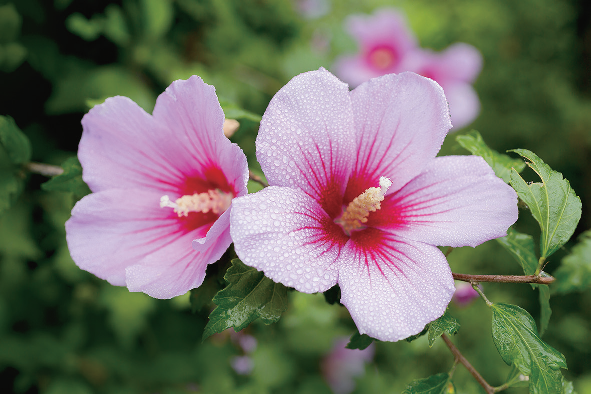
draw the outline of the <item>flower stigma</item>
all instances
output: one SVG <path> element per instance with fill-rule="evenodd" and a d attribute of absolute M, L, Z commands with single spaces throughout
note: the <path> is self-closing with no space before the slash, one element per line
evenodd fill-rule
<path fill-rule="evenodd" d="M 368 220 L 369 213 L 377 211 L 381 208 L 381 204 L 387 191 L 392 184 L 391 180 L 385 177 L 380 177 L 379 182 L 379 187 L 370 187 L 352 201 L 351 201 L 340 218 L 335 221 L 337 223 L 341 225 L 346 234 L 350 235 L 351 230 L 355 230 L 362 229 Z"/>
<path fill-rule="evenodd" d="M 211 210 L 214 214 L 218 214 L 222 213 L 229 208 L 233 197 L 233 193 L 226 193 L 217 189 L 201 193 L 196 193 L 192 195 L 185 195 L 175 200 L 175 202 L 171 201 L 168 195 L 162 196 L 160 200 L 160 208 L 168 207 L 173 208 L 175 213 L 177 213 L 179 217 L 186 216 L 191 212 L 196 212 L 207 213 Z"/>
<path fill-rule="evenodd" d="M 381 47 L 373 50 L 369 55 L 369 60 L 373 66 L 380 70 L 385 70 L 391 67 L 396 61 L 396 57 L 393 50 L 389 48 Z"/>

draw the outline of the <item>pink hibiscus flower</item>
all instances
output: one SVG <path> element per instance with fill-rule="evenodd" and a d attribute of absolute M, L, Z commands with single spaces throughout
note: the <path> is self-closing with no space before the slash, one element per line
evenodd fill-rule
<path fill-rule="evenodd" d="M 428 50 L 417 50 L 408 56 L 406 65 L 408 70 L 432 79 L 442 86 L 449 104 L 451 118 L 455 131 L 471 123 L 478 115 L 480 111 L 480 104 L 477 94 L 471 85 L 479 74 L 482 67 L 482 56 L 478 50 L 472 46 L 464 43 L 457 43 L 438 53 Z"/>
<path fill-rule="evenodd" d="M 353 56 L 344 56 L 338 59 L 334 66 L 335 73 L 344 81 L 354 86 L 358 85 L 372 78 L 391 73 L 398 73 L 406 70 L 405 61 L 406 56 L 417 47 L 417 41 L 413 34 L 408 28 L 404 16 L 400 13 L 392 9 L 381 9 L 371 16 L 359 15 L 352 15 L 345 22 L 346 29 L 358 43 L 359 53 Z"/>
<path fill-rule="evenodd" d="M 237 254 L 246 264 L 263 271 L 269 278 L 306 293 L 324 292 L 336 284 L 341 288 L 341 301 L 348 309 L 360 332 L 384 341 L 396 341 L 420 332 L 426 324 L 442 315 L 454 292 L 453 278 L 445 257 L 435 245 L 472 246 L 505 235 L 508 227 L 517 220 L 517 194 L 497 176 L 482 158 L 474 156 L 435 157 L 451 125 L 443 89 L 433 81 L 413 73 L 385 76 L 370 80 L 352 91 L 329 72 L 321 69 L 296 76 L 274 96 L 263 117 L 256 143 L 258 160 L 271 186 L 260 191 L 234 200 L 231 218 L 231 232 Z"/>
<path fill-rule="evenodd" d="M 72 258 L 78 266 L 115 285 L 128 287 L 130 291 L 141 291 L 157 298 L 169 298 L 183 294 L 202 283 L 207 265 L 218 260 L 231 243 L 229 228 L 230 205 L 233 197 L 246 195 L 248 175 L 246 158 L 241 149 L 223 135 L 224 116 L 213 87 L 206 84 L 198 77 L 194 76 L 186 81 L 174 81 L 158 99 L 151 116 L 130 99 L 120 96 L 111 98 L 91 109 L 82 120 L 83 132 L 79 147 L 78 156 L 83 167 L 83 178 L 93 192 L 78 202 L 66 224 L 67 240 Z"/>

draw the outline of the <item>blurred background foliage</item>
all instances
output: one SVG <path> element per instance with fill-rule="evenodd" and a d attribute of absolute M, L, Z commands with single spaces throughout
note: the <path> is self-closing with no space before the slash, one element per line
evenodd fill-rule
<path fill-rule="evenodd" d="M 396 6 L 404 11 L 422 46 L 440 51 L 458 40 L 476 46 L 484 55 L 484 67 L 475 85 L 482 104 L 481 116 L 470 126 L 480 131 L 486 142 L 499 152 L 518 147 L 532 150 L 554 169 L 563 173 L 583 201 L 583 216 L 574 237 L 590 228 L 591 184 L 591 6 L 584 0 L 416 0 L 412 1 L 292 0 L 0 0 L 0 115 L 9 115 L 32 142 L 31 160 L 58 165 L 75 154 L 81 133 L 80 119 L 91 106 L 112 95 L 127 95 L 151 113 L 156 97 L 174 80 L 196 74 L 214 85 L 226 111 L 240 115 L 240 107 L 261 116 L 273 94 L 294 75 L 323 66 L 330 69 L 336 56 L 356 51 L 355 41 L 343 31 L 343 18 L 352 13 L 369 13 L 381 6 Z M 323 296 L 290 292 L 290 308 L 276 325 L 251 324 L 244 332 L 257 340 L 255 349 L 240 346 L 236 336 L 227 331 L 200 341 L 212 304 L 192 312 L 188 295 L 170 300 L 158 300 L 111 285 L 77 268 L 71 259 L 65 241 L 64 224 L 77 197 L 69 193 L 43 191 L 39 185 L 48 179 L 37 174 L 21 175 L 0 198 L 11 199 L 24 187 L 13 208 L 1 201 L 0 228 L 0 391 L 5 392 L 306 392 L 323 393 L 332 391 L 323 375 L 323 361 L 336 339 L 356 332 L 345 307 L 327 304 Z M 355 392 L 401 392 L 411 380 L 450 370 L 453 358 L 440 340 L 430 349 L 424 336 L 415 342 L 376 343 L 374 358 L 356 380 Z M 591 393 L 591 291 L 552 294 L 553 314 L 544 340 L 565 354 L 569 368 L 564 374 L 578 392 Z M 462 324 L 459 333 L 451 339 L 492 385 L 502 385 L 510 371 L 497 352 L 490 337 L 490 312 L 479 299 L 467 307 L 450 306 L 450 312 Z M 448 257 L 453 271 L 476 274 L 521 274 L 519 266 L 494 240 L 479 247 L 457 249 Z M 483 284 L 490 300 L 520 305 L 539 319 L 538 294 L 527 285 Z M 258 124 L 256 117 L 245 116 L 233 139 L 243 148 L 253 169 L 257 169 L 254 146 Z M 459 366 L 453 380 L 459 392 L 483 392 L 464 368 Z M 524 210 L 516 228 L 539 237 L 539 227 Z M 574 244 L 574 240 L 552 258 L 545 271 L 553 273 Z M 442 154 L 465 154 L 452 137 L 447 139 Z M 234 362 L 248 354 L 250 369 L 239 369 Z M 8 165 L 7 152 L 0 152 L 0 163 L 3 173 Z M 526 392 L 528 388 L 510 388 L 509 392 Z"/>

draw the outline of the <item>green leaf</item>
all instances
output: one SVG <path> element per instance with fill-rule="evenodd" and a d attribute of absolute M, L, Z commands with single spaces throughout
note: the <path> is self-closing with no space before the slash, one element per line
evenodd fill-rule
<path fill-rule="evenodd" d="M 261 122 L 262 117 L 254 113 L 245 110 L 240 107 L 234 103 L 230 101 L 223 98 L 219 98 L 221 106 L 224 112 L 225 118 L 230 119 L 245 119 L 256 122 Z"/>
<path fill-rule="evenodd" d="M 559 293 L 565 293 L 575 291 L 582 291 L 588 289 L 591 285 L 591 229 L 579 235 L 578 242 L 572 249 L 571 253 L 562 259 L 561 264 L 554 274 L 556 281 L 552 291 Z"/>
<path fill-rule="evenodd" d="M 559 352 L 540 339 L 533 319 L 528 312 L 517 306 L 506 304 L 492 304 L 492 329 L 493 341 L 504 361 L 509 365 L 515 365 L 522 374 L 529 376 L 530 387 L 530 393 L 562 393 L 562 374 L 559 368 L 567 368 L 564 356 Z"/>
<path fill-rule="evenodd" d="M 528 377 L 523 375 L 515 365 L 512 365 L 506 381 L 509 387 L 525 387 L 529 385 L 529 379 Z"/>
<path fill-rule="evenodd" d="M 9 4 L 0 6 L 0 44 L 9 43 L 15 40 L 18 36 L 20 32 L 22 22 L 22 18 L 17 11 L 13 4 Z"/>
<path fill-rule="evenodd" d="M 408 394 L 441 394 L 448 393 L 448 384 L 451 384 L 451 379 L 448 373 L 438 373 L 427 378 L 414 380 L 411 382 L 403 392 L 403 393 Z"/>
<path fill-rule="evenodd" d="M 357 330 L 352 336 L 349 342 L 346 346 L 347 349 L 356 349 L 363 350 L 367 348 L 376 339 L 372 338 L 365 334 L 361 335 Z"/>
<path fill-rule="evenodd" d="M 539 224 L 541 229 L 540 248 L 541 256 L 544 260 L 566 243 L 573 233 L 581 215 L 581 201 L 572 189 L 568 181 L 564 179 L 561 173 L 554 171 L 532 152 L 524 149 L 512 150 L 528 160 L 527 164 L 537 173 L 542 183 L 528 183 L 513 169 L 511 173 L 511 186 L 515 189 L 519 196 L 528 206 L 534 217 Z"/>
<path fill-rule="evenodd" d="M 542 284 L 538 284 L 539 292 L 539 300 L 541 309 L 540 322 L 540 336 L 542 336 L 548 327 L 549 322 L 552 312 L 550 305 L 550 290 L 548 285 Z"/>
<path fill-rule="evenodd" d="M 99 15 L 94 16 L 90 19 L 86 19 L 81 13 L 72 13 L 66 18 L 65 23 L 67 29 L 72 33 L 87 41 L 92 41 L 97 39 L 100 35 L 103 29 L 104 23 L 103 17 Z"/>
<path fill-rule="evenodd" d="M 448 333 L 446 334 L 452 335 L 456 334 L 460 327 L 460 324 L 452 317 L 446 312 L 441 317 L 434 321 L 430 323 L 428 331 L 428 337 L 429 345 L 431 348 L 436 339 L 440 337 L 444 333 Z"/>
<path fill-rule="evenodd" d="M 72 192 L 77 199 L 79 199 L 92 192 L 87 185 L 82 179 L 82 168 L 78 158 L 75 156 L 67 159 L 61 166 L 65 171 L 61 174 L 53 177 L 48 181 L 41 185 L 41 189 L 48 191 Z"/>
<path fill-rule="evenodd" d="M 147 37 L 158 38 L 166 34 L 170 28 L 174 17 L 174 9 L 170 0 L 141 0 L 141 6 L 144 24 L 144 32 Z"/>
<path fill-rule="evenodd" d="M 29 161 L 31 157 L 31 146 L 28 138 L 18 127 L 13 119 L 7 116 L 0 116 L 0 143 L 6 152 L 11 163 L 16 165 L 25 163 Z"/>
<path fill-rule="evenodd" d="M 484 141 L 478 131 L 472 130 L 471 132 L 465 135 L 460 135 L 456 137 L 456 141 L 464 148 L 471 152 L 474 155 L 481 156 L 493 169 L 497 176 L 507 183 L 509 183 L 510 179 L 511 169 L 515 169 L 517 172 L 521 172 L 525 168 L 525 164 L 522 160 L 512 158 L 507 155 L 499 153 L 489 148 Z"/>
<path fill-rule="evenodd" d="M 213 300 L 217 305 L 210 315 L 209 320 L 204 330 L 203 339 L 233 326 L 236 331 L 240 331 L 253 321 L 259 318 L 267 325 L 278 321 L 281 315 L 287 309 L 287 288 L 281 284 L 275 283 L 255 269 L 244 264 L 238 259 L 234 259 L 224 278 L 229 284 L 222 290 L 217 293 Z"/>
<path fill-rule="evenodd" d="M 24 187 L 24 183 L 22 179 L 16 176 L 13 171 L 10 170 L 0 169 L 0 214 L 1 214 L 12 206 L 16 201 L 18 197 L 21 193 Z"/>
<path fill-rule="evenodd" d="M 538 260 L 535 254 L 535 248 L 533 238 L 531 235 L 521 233 L 510 227 L 507 232 L 507 236 L 495 239 L 519 262 L 525 275 L 534 275 L 538 265 Z"/>
<path fill-rule="evenodd" d="M 422 331 L 415 335 L 409 336 L 410 337 L 403 339 L 409 343 L 427 334 L 428 330 L 430 326 L 430 323 L 428 323 L 423 329 Z"/>
<path fill-rule="evenodd" d="M 27 49 L 22 45 L 18 43 L 14 42 L 4 45 L 0 45 L 0 70 L 9 73 L 17 69 L 21 65 L 25 58 L 27 54 Z"/>

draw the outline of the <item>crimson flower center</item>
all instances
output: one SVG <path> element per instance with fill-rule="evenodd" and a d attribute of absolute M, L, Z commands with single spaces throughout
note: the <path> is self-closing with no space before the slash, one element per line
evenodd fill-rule
<path fill-rule="evenodd" d="M 369 60 L 372 65 L 376 68 L 380 70 L 385 70 L 390 68 L 395 63 L 396 59 L 396 55 L 394 51 L 390 48 L 386 47 L 380 47 L 373 50 L 369 53 Z"/>
<path fill-rule="evenodd" d="M 371 187 L 367 189 L 348 204 L 341 217 L 336 219 L 335 222 L 341 226 L 348 236 L 352 230 L 363 229 L 368 219 L 370 212 L 375 212 L 381 208 L 381 204 L 388 189 L 392 184 L 391 180 L 385 177 L 380 177 L 379 182 L 379 187 Z"/>
<path fill-rule="evenodd" d="M 220 214 L 229 208 L 234 194 L 224 192 L 218 189 L 214 189 L 201 193 L 196 193 L 192 195 L 185 195 L 179 198 L 174 202 L 171 201 L 168 195 L 161 196 L 160 205 L 161 208 L 168 207 L 173 208 L 175 213 L 177 213 L 179 217 L 186 217 L 191 212 L 207 213 L 210 211 L 216 214 Z"/>

